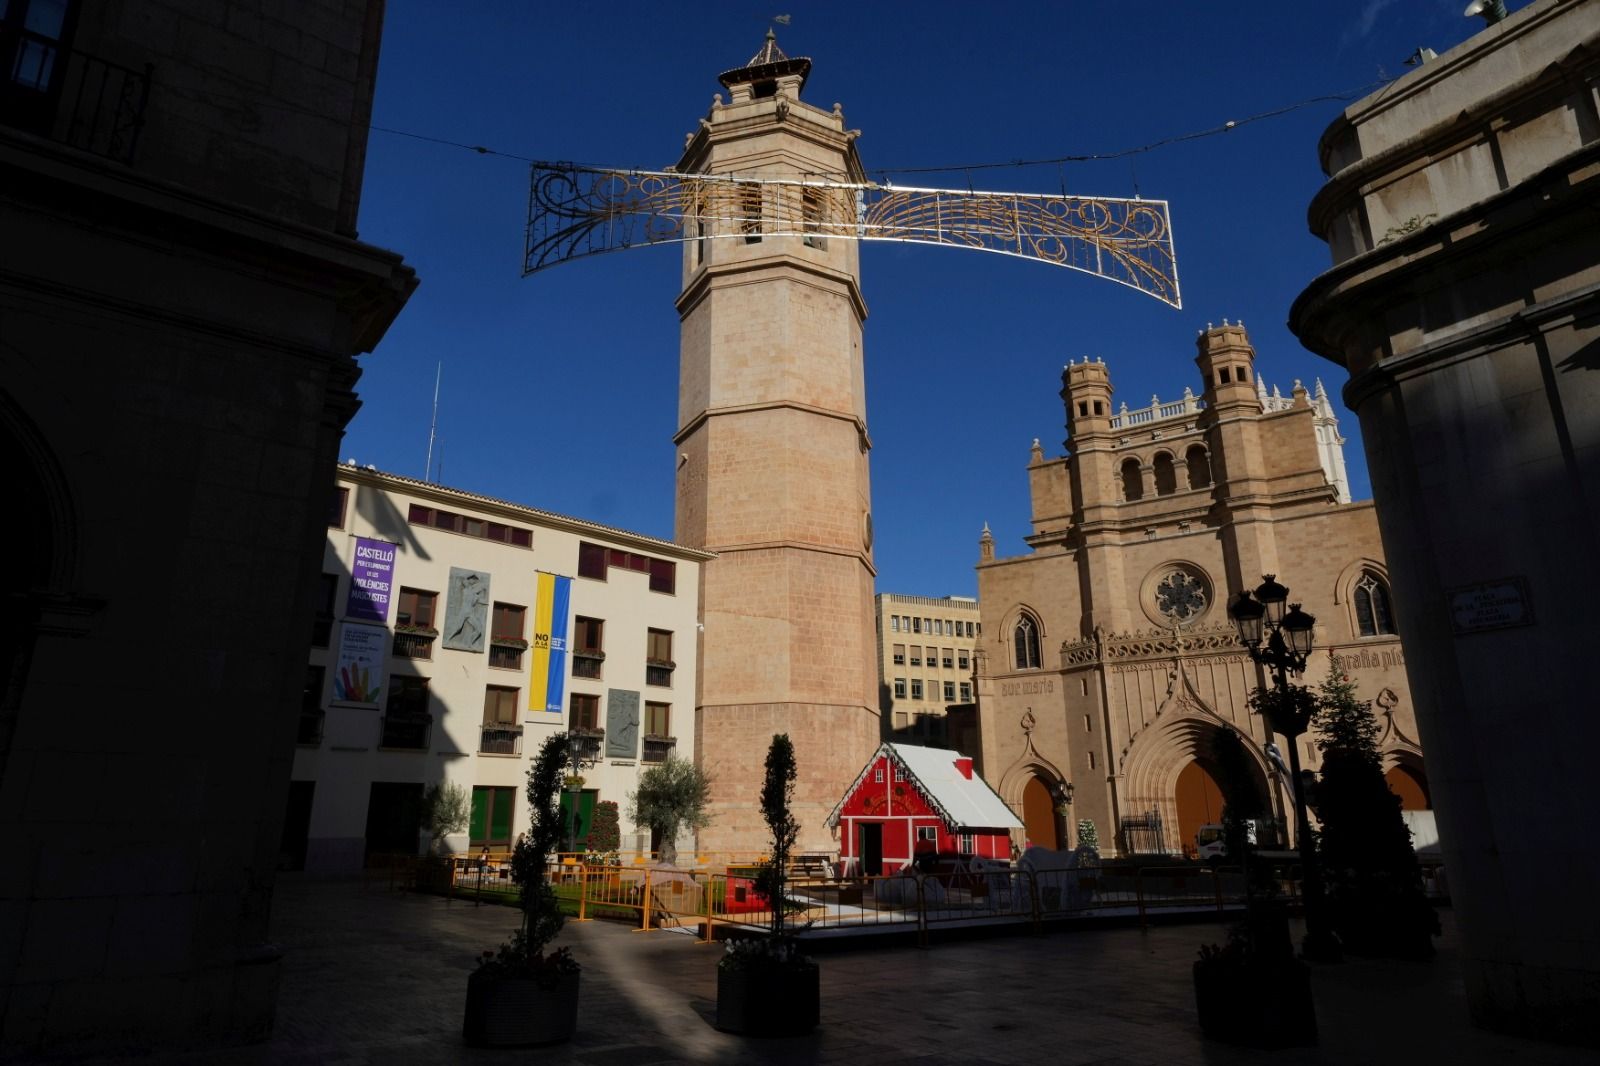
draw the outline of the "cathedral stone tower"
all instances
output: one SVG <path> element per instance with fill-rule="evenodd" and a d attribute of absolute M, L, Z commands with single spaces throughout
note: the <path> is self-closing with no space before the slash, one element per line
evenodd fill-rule
<path fill-rule="evenodd" d="M 676 540 L 719 553 L 704 566 L 696 750 L 712 778 L 712 825 L 700 835 L 701 850 L 761 850 L 767 835 L 758 804 L 765 755 L 773 733 L 789 733 L 799 768 L 795 810 L 804 850 L 833 850 L 825 819 L 878 741 L 872 547 L 862 335 L 866 309 L 860 292 L 857 242 L 825 236 L 825 223 L 851 221 L 855 203 L 848 190 L 755 183 L 707 183 L 702 238 L 685 243 L 683 290 L 677 300 L 681 321 Z M 863 182 L 865 178 L 840 109 L 821 110 L 800 101 L 811 60 L 785 56 L 770 31 L 763 47 L 744 67 L 720 75 L 731 99 L 716 98 L 676 166 L 677 172 L 790 182 Z"/>

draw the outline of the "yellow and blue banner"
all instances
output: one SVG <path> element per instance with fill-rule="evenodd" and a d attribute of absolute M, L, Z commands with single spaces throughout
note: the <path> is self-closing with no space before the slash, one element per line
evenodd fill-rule
<path fill-rule="evenodd" d="M 550 714 L 558 716 L 564 715 L 564 690 L 567 661 L 571 578 L 538 571 L 534 614 L 529 693 L 529 715 Z"/>

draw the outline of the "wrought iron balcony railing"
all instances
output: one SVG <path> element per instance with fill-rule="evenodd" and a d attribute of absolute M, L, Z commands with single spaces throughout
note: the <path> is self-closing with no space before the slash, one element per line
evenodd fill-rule
<path fill-rule="evenodd" d="M 9 68 L 0 72 L 0 123 L 122 163 L 132 163 L 144 122 L 154 68 L 147 63 L 142 70 L 116 64 L 84 52 L 63 48 L 56 41 L 15 28 L 0 32 L 0 53 Z"/>
<path fill-rule="evenodd" d="M 523 729 L 522 725 L 506 723 L 483 723 L 479 752 L 485 754 L 494 754 L 511 755 L 520 754 Z"/>
<path fill-rule="evenodd" d="M 675 748 L 676 742 L 675 737 L 665 736 L 646 735 L 643 740 L 641 761 L 645 763 L 661 763 L 671 756 Z"/>
<path fill-rule="evenodd" d="M 413 659 L 430 660 L 434 640 L 437 635 L 436 631 L 404 631 L 395 633 L 392 652 L 395 656 Z"/>
<path fill-rule="evenodd" d="M 381 717 L 379 747 L 384 748 L 426 751 L 429 747 L 431 732 L 432 716 L 427 714 L 387 714 Z"/>

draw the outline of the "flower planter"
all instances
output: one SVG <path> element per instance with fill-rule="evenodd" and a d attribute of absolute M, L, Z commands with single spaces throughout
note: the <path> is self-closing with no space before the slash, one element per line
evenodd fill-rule
<path fill-rule="evenodd" d="M 1264 1048 L 1316 1046 L 1318 1039 L 1307 965 L 1295 958 L 1255 960 L 1243 964 L 1197 961 L 1192 968 L 1200 1027 L 1207 1037 L 1236 1045 Z"/>
<path fill-rule="evenodd" d="M 780 967 L 757 967 L 733 970 L 718 968 L 716 1027 L 723 1031 L 758 1037 L 796 1036 L 810 1032 L 820 1021 L 820 969 L 813 965 Z"/>
<path fill-rule="evenodd" d="M 470 1046 L 513 1047 L 558 1043 L 570 1040 L 576 1027 L 580 973 L 561 973 L 553 987 L 531 977 L 514 977 L 477 973 L 469 975 L 463 1037 Z"/>

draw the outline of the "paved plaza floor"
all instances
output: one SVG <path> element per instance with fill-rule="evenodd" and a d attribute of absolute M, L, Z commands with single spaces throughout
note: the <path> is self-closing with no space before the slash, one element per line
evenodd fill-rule
<path fill-rule="evenodd" d="M 1321 1046 L 1267 1053 L 1210 1042 L 1197 1029 L 1190 968 L 1199 944 L 1225 939 L 1217 922 L 1114 928 L 1099 927 L 956 941 L 937 937 L 930 949 L 880 943 L 822 955 L 822 1025 L 806 1038 L 755 1041 L 714 1030 L 716 964 L 721 949 L 669 931 L 638 932 L 608 922 L 568 923 L 561 937 L 583 964 L 579 1031 L 570 1045 L 504 1052 L 466 1048 L 460 1038 L 466 980 L 480 950 L 497 945 L 516 923 L 514 910 L 289 875 L 278 879 L 273 928 L 286 953 L 276 1028 L 268 1043 L 221 1052 L 117 1059 L 179 1066 L 285 1064 L 569 1063 L 620 1066 L 682 1062 L 1055 1064 L 1112 1066 L 1258 1063 L 1551 1065 L 1600 1062 L 1599 1054 L 1479 1031 L 1469 1025 L 1448 910 L 1438 957 L 1428 964 L 1359 960 L 1313 970 Z"/>

